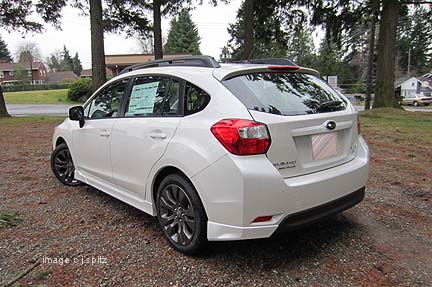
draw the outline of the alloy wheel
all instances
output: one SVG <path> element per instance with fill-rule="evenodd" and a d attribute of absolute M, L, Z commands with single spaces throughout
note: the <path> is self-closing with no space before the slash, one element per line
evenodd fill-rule
<path fill-rule="evenodd" d="M 160 221 L 164 231 L 169 238 L 176 244 L 182 246 L 188 245 L 193 239 L 196 227 L 195 214 L 191 201 L 185 191 L 177 184 L 171 184 L 166 186 L 162 192 L 160 197 L 159 210 Z"/>
<path fill-rule="evenodd" d="M 75 170 L 71 155 L 69 150 L 67 149 L 63 149 L 56 154 L 54 160 L 54 167 L 55 171 L 60 178 L 66 183 L 71 184 L 77 184 L 78 182 L 74 177 L 74 172 Z"/>

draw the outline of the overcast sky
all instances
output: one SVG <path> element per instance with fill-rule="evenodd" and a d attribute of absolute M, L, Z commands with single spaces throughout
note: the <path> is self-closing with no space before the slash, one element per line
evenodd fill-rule
<path fill-rule="evenodd" d="M 0 33 L 3 39 L 8 45 L 9 50 L 14 55 L 17 48 L 24 42 L 33 42 L 39 45 L 43 59 L 56 50 L 61 50 L 65 44 L 73 56 L 77 51 L 84 68 L 91 68 L 90 29 L 89 18 L 80 16 L 79 10 L 67 7 L 63 10 L 62 31 L 59 31 L 47 25 L 46 31 L 40 34 L 27 34 L 23 36 L 21 33 L 15 32 L 9 33 L 0 28 Z M 227 29 L 228 24 L 235 22 L 237 12 L 242 0 L 233 0 L 227 5 L 220 4 L 216 7 L 206 4 L 199 6 L 191 12 L 193 21 L 197 24 L 201 40 L 201 52 L 205 55 L 210 55 L 218 59 L 220 54 L 221 48 L 227 43 L 229 36 Z M 136 39 L 123 37 L 123 35 L 111 34 L 105 33 L 105 54 L 118 54 L 139 53 L 140 49 Z M 170 17 L 162 20 L 162 27 L 164 38 L 168 33 Z"/>

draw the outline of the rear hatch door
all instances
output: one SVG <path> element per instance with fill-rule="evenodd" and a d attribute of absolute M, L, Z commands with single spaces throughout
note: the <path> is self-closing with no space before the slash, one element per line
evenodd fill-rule
<path fill-rule="evenodd" d="M 357 137 L 357 114 L 352 109 L 348 102 L 317 76 L 296 71 L 286 73 L 267 71 L 242 75 L 223 81 L 224 85 L 241 101 L 246 105 L 255 121 L 267 124 L 270 133 L 271 143 L 267 156 L 284 178 L 308 174 L 336 166 L 352 160 L 355 156 Z"/>

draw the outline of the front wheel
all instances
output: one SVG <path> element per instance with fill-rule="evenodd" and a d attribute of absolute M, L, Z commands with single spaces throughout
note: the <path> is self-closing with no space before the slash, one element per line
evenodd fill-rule
<path fill-rule="evenodd" d="M 413 104 L 415 107 L 418 107 L 419 105 L 420 104 L 416 101 L 414 101 Z"/>
<path fill-rule="evenodd" d="M 170 174 L 164 178 L 158 188 L 156 199 L 157 215 L 159 224 L 166 237 L 172 246 L 178 251 L 188 255 L 194 254 L 198 252 L 204 247 L 207 242 L 207 218 L 201 201 L 193 185 L 184 177 L 177 174 Z"/>
<path fill-rule="evenodd" d="M 53 172 L 57 179 L 65 185 L 70 186 L 76 186 L 81 184 L 81 182 L 75 179 L 74 174 L 75 169 L 73 161 L 68 147 L 64 142 L 55 148 L 51 155 L 51 167 Z"/>

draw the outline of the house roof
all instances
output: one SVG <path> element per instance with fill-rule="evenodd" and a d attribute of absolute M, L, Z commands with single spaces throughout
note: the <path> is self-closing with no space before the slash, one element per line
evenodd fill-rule
<path fill-rule="evenodd" d="M 431 76 L 427 76 L 427 75 L 427 74 L 420 77 L 418 77 L 418 80 L 422 82 L 422 83 L 427 82 L 429 86 L 431 86 L 432 88 L 432 74 Z"/>
<path fill-rule="evenodd" d="M 394 87 L 396 88 L 398 87 L 403 83 L 408 80 L 412 78 L 413 77 L 404 76 L 406 77 L 402 77 L 395 80 Z"/>
<path fill-rule="evenodd" d="M 394 87 L 397 88 L 403 84 L 405 82 L 411 79 L 416 79 L 417 81 L 422 83 L 422 86 L 428 87 L 426 86 L 432 87 L 432 74 L 430 73 L 429 73 L 422 76 L 416 77 L 403 77 L 396 80 L 394 84 Z M 426 82 L 427 82 L 427 84 L 423 84 Z"/>
<path fill-rule="evenodd" d="M 48 72 L 47 75 L 47 81 L 51 83 L 65 82 L 73 80 L 76 80 L 78 77 L 71 71 L 61 71 L 57 72 Z"/>
<path fill-rule="evenodd" d="M 26 64 L 16 63 L 8 62 L 6 63 L 0 63 L 0 71 L 13 71 L 15 65 L 21 65 L 23 68 L 24 66 L 26 70 L 31 70 L 29 69 L 29 65 L 28 63 Z M 32 70 L 38 70 L 40 66 L 41 64 L 42 66 L 42 62 L 33 62 L 32 65 Z"/>
<path fill-rule="evenodd" d="M 91 77 L 92 75 L 92 69 L 86 69 L 82 70 L 80 77 Z"/>
<path fill-rule="evenodd" d="M 85 69 L 83 70 L 82 71 L 80 76 L 81 78 L 86 77 L 92 77 L 92 69 Z M 112 76 L 112 71 L 110 69 L 106 68 L 106 75 L 108 76 Z"/>

